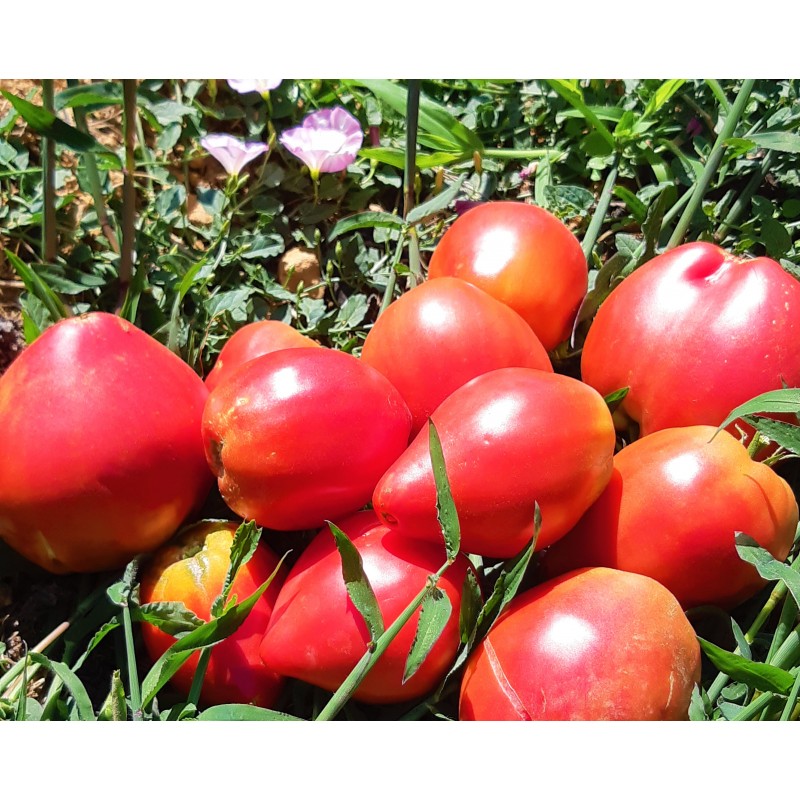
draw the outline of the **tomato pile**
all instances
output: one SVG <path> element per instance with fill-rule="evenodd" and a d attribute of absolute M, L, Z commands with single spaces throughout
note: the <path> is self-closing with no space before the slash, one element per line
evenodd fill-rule
<path fill-rule="evenodd" d="M 753 435 L 741 421 L 716 435 L 716 429 L 735 406 L 766 390 L 800 385 L 800 284 L 769 258 L 740 259 L 706 242 L 684 245 L 654 258 L 623 281 L 601 306 L 585 340 L 580 379 L 555 372 L 548 353 L 569 339 L 588 287 L 586 263 L 579 242 L 557 218 L 529 203 L 497 202 L 479 205 L 456 220 L 433 253 L 427 279 L 390 305 L 369 331 L 359 357 L 322 346 L 278 321 L 250 322 L 231 336 L 205 382 L 161 344 L 116 316 L 96 312 L 58 322 L 23 352 L 0 381 L 0 417 L 10 458 L 0 461 L 0 536 L 19 553 L 54 574 L 117 569 L 143 553 L 139 602 L 151 608 L 179 602 L 200 621 L 219 615 L 220 598 L 260 596 L 236 631 L 174 672 L 172 686 L 187 697 L 203 657 L 202 704 L 248 703 L 279 708 L 287 678 L 336 692 L 422 592 L 423 599 L 356 683 L 352 697 L 365 703 L 396 703 L 425 698 L 448 680 L 460 681 L 461 719 L 685 719 L 700 672 L 700 647 L 685 612 L 701 604 L 733 609 L 766 583 L 735 551 L 734 533 L 745 532 L 780 561 L 788 557 L 798 521 L 798 504 L 787 482 L 750 456 L 740 435 Z M 514 559 L 535 549 L 528 583 L 482 633 L 469 610 L 493 592 L 483 579 L 497 561 Z M 227 586 L 238 522 L 205 521 L 177 530 L 198 513 L 214 481 L 231 513 L 266 530 Z M 447 491 L 457 511 L 460 553 L 448 541 L 433 442 L 440 441 Z M 145 620 L 141 635 L 152 662 L 170 650 L 179 631 Z M 297 532 L 299 554 L 286 566 L 271 547 L 270 534 Z M 628 392 L 612 413 L 604 398 L 622 389 Z M 319 530 L 304 548 L 300 531 Z M 620 433 L 630 443 L 616 453 Z"/>

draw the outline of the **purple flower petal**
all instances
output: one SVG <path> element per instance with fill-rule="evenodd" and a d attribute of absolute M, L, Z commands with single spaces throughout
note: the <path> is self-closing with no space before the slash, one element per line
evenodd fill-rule
<path fill-rule="evenodd" d="M 311 113 L 303 121 L 301 125 L 284 131 L 279 141 L 294 155 L 307 165 L 315 179 L 323 172 L 338 172 L 354 162 L 363 141 L 363 134 L 359 121 L 340 106 Z"/>
<path fill-rule="evenodd" d="M 238 175 L 244 166 L 262 154 L 268 151 L 268 145 L 261 142 L 247 142 L 223 133 L 207 135 L 201 138 L 200 143 L 210 154 L 220 162 L 229 175 Z"/>
<path fill-rule="evenodd" d="M 281 83 L 283 79 L 227 79 L 228 85 L 235 91 L 242 94 L 255 91 L 262 95 L 278 87 Z"/>

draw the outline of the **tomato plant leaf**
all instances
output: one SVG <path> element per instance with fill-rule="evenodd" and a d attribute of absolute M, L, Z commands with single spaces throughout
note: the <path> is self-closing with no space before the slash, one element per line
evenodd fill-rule
<path fill-rule="evenodd" d="M 449 620 L 452 612 L 452 605 L 449 598 L 445 592 L 434 585 L 423 598 L 414 639 L 407 658 L 402 683 L 405 684 L 418 670 L 441 635 Z"/>
<path fill-rule="evenodd" d="M 794 453 L 800 454 L 800 428 L 796 425 L 779 420 L 753 415 L 745 415 L 743 419 L 772 441 Z"/>
<path fill-rule="evenodd" d="M 460 637 L 462 644 L 468 644 L 476 627 L 478 618 L 482 605 L 482 596 L 479 583 L 475 572 L 470 568 L 466 573 L 462 591 L 462 597 L 459 618 Z"/>
<path fill-rule="evenodd" d="M 203 711 L 197 716 L 197 720 L 206 721 L 303 721 L 301 718 L 273 710 L 245 704 L 223 704 L 211 707 Z"/>
<path fill-rule="evenodd" d="M 334 537 L 342 564 L 342 572 L 348 595 L 367 626 L 370 637 L 369 649 L 372 650 L 377 640 L 384 632 L 385 628 L 382 614 L 370 582 L 363 569 L 363 563 L 360 554 L 346 534 L 333 523 L 329 521 L 328 525 Z"/>
<path fill-rule="evenodd" d="M 440 438 L 432 419 L 429 422 L 429 447 L 437 498 L 436 503 L 438 519 L 444 540 L 448 561 L 452 562 L 456 557 L 460 549 L 460 525 L 447 474 Z"/>
<path fill-rule="evenodd" d="M 389 228 L 399 230 L 403 228 L 404 223 L 402 218 L 389 212 L 367 211 L 346 217 L 338 221 L 331 230 L 328 236 L 328 241 L 333 241 L 340 236 L 354 230 L 366 228 Z"/>
<path fill-rule="evenodd" d="M 122 164 L 119 158 L 90 135 L 82 132 L 61 120 L 51 112 L 5 90 L 0 90 L 1 94 L 9 101 L 17 112 L 34 132 L 52 139 L 56 142 L 76 152 L 92 152 L 103 156 L 104 164 L 114 169 L 122 169 Z"/>
<path fill-rule="evenodd" d="M 112 673 L 111 689 L 98 714 L 98 720 L 103 721 L 123 721 L 127 720 L 127 707 L 125 691 L 121 676 L 121 671 L 117 669 Z"/>
<path fill-rule="evenodd" d="M 703 651 L 716 668 L 734 680 L 740 681 L 753 688 L 763 692 L 770 691 L 787 696 L 794 683 L 794 677 L 790 672 L 771 665 L 752 661 L 743 656 L 731 653 L 698 636 L 698 640 Z"/>
<path fill-rule="evenodd" d="M 735 420 L 748 415 L 772 413 L 792 413 L 797 414 L 800 410 L 800 389 L 785 388 L 774 390 L 761 394 L 734 408 L 718 427 L 716 433 L 718 433 Z"/>
<path fill-rule="evenodd" d="M 51 660 L 40 653 L 32 652 L 27 655 L 32 662 L 43 666 L 54 673 L 61 681 L 73 697 L 77 718 L 82 721 L 94 721 L 95 717 L 91 701 L 83 684 L 74 672 L 64 663 Z"/>
<path fill-rule="evenodd" d="M 769 581 L 778 580 L 783 581 L 797 604 L 800 605 L 800 574 L 791 567 L 775 559 L 772 555 L 749 536 L 738 531 L 735 535 L 736 549 L 740 558 L 756 567 L 760 576 Z"/>
<path fill-rule="evenodd" d="M 446 209 L 455 198 L 460 190 L 463 183 L 466 178 L 466 174 L 464 174 L 454 183 L 434 197 L 415 207 L 407 214 L 407 222 L 411 224 L 415 224 L 421 221 L 426 217 Z"/>
<path fill-rule="evenodd" d="M 211 615 L 216 617 L 221 615 L 230 595 L 231 587 L 240 568 L 250 560 L 257 547 L 263 530 L 258 527 L 253 520 L 240 524 L 234 534 L 230 552 L 230 564 L 226 574 L 221 593 L 213 602 L 211 608 Z"/>
<path fill-rule="evenodd" d="M 132 620 L 140 622 L 144 622 L 154 625 L 164 632 L 176 637 L 192 631 L 202 626 L 205 622 L 185 606 L 183 602 L 175 601 L 171 602 L 153 602 L 132 607 Z"/>

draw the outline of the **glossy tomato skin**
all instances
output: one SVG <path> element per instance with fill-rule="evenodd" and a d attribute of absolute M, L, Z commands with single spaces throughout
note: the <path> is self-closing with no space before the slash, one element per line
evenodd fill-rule
<path fill-rule="evenodd" d="M 209 395 L 203 417 L 203 435 L 208 461 L 218 477 L 220 491 L 227 504 L 240 516 L 276 530 L 296 530 L 320 527 L 326 521 L 357 511 L 367 504 L 378 478 L 405 448 L 411 425 L 411 414 L 396 389 L 380 373 L 347 353 L 320 347 L 281 350 L 257 358 L 243 365 Z"/>
<path fill-rule="evenodd" d="M 617 286 L 599 309 L 586 338 L 582 356 L 582 378 L 604 395 L 626 386 L 631 389 L 614 415 L 620 428 L 627 428 L 631 419 L 639 425 L 641 436 L 666 428 L 721 423 L 735 407 L 761 393 L 783 387 L 782 378 L 790 386 L 800 386 L 800 283 L 769 258 L 741 259 L 710 243 L 700 242 L 680 246 L 649 261 Z"/>
<path fill-rule="evenodd" d="M 516 597 L 467 661 L 461 689 L 459 714 L 461 720 L 631 720 L 687 720 L 692 688 L 700 679 L 700 649 L 693 630 L 675 598 L 662 585 L 644 576 L 599 567 L 572 572 L 533 588 Z"/>
<path fill-rule="evenodd" d="M 532 539 L 536 501 L 541 508 L 542 522 L 536 549 L 544 548 L 566 533 L 600 494 L 611 476 L 615 436 L 613 422 L 605 402 L 593 389 L 570 377 L 527 368 L 505 368 L 477 377 L 453 393 L 431 415 L 441 440 L 445 465 L 460 522 L 463 551 L 493 558 L 509 558 L 518 552 Z M 373 494 L 373 506 L 381 519 L 405 535 L 438 541 L 441 536 L 436 513 L 436 492 L 429 452 L 429 431 L 424 429 L 382 477 Z"/>
<path fill-rule="evenodd" d="M 569 338 L 574 320 L 588 287 L 588 269 L 580 244 L 568 228 L 552 214 L 535 205 L 511 201 L 486 202 L 471 209 L 453 223 L 437 245 L 430 262 L 428 278 L 448 276 L 460 278 L 474 284 L 519 313 L 528 323 L 548 351 Z"/>
<path fill-rule="evenodd" d="M 19 356 L 0 380 L 0 419 L 7 458 L 0 460 L 0 537 L 25 557 L 53 573 L 90 572 L 120 567 L 137 554 L 159 547 L 205 498 L 214 480 L 205 462 L 199 425 L 208 390 L 193 370 L 159 342 L 123 319 L 100 311 L 64 320 L 50 327 Z"/>
<path fill-rule="evenodd" d="M 206 387 L 210 393 L 223 378 L 232 373 L 238 366 L 259 356 L 278 350 L 299 347 L 320 347 L 317 342 L 283 322 L 276 320 L 264 320 L 246 324 L 235 332 L 225 344 L 219 354 L 213 368 L 205 378 Z"/>
<path fill-rule="evenodd" d="M 686 609 L 708 604 L 731 609 L 767 584 L 753 567 L 738 557 L 734 537 L 736 531 L 748 534 L 780 561 L 788 556 L 798 520 L 798 506 L 789 485 L 766 465 L 751 460 L 742 444 L 724 430 L 710 442 L 715 429 L 709 425 L 661 430 L 630 444 L 615 456 L 613 477 L 603 494 L 568 535 L 554 545 L 543 557 L 543 574 L 550 577 L 582 566 L 605 566 L 648 575 L 666 586 Z"/>
<path fill-rule="evenodd" d="M 378 319 L 365 340 L 361 358 L 388 378 L 401 393 L 413 415 L 412 437 L 424 427 L 429 416 L 443 400 L 474 377 L 502 367 L 527 367 L 552 372 L 552 366 L 546 351 L 526 322 L 513 310 L 471 284 L 456 278 L 443 277 L 420 284 L 392 303 Z"/>
<path fill-rule="evenodd" d="M 311 542 L 289 574 L 279 596 L 261 647 L 262 660 L 273 670 L 332 691 L 336 690 L 366 652 L 369 639 L 367 628 L 348 596 L 343 577 L 340 557 L 330 530 L 326 527 Z M 436 572 L 445 562 L 444 546 L 405 539 L 380 523 L 372 511 L 364 511 L 336 523 L 350 538 L 361 557 L 365 574 L 369 578 L 387 629 L 425 585 L 428 576 Z M 460 643 L 459 617 L 462 589 L 470 564 L 461 554 L 436 585 L 447 594 L 452 606 L 452 613 L 444 630 L 416 674 L 403 684 L 405 665 L 415 635 L 419 612 L 413 615 L 361 683 L 354 696 L 358 700 L 369 703 L 395 703 L 424 696 L 435 689 L 452 665 Z"/>
<path fill-rule="evenodd" d="M 184 530 L 175 541 L 159 549 L 145 565 L 141 578 L 140 598 L 142 603 L 181 602 L 203 620 L 211 620 L 211 606 L 221 592 L 230 563 L 230 551 L 237 523 L 213 521 L 200 523 Z M 280 570 L 240 627 L 230 636 L 213 647 L 206 670 L 200 699 L 204 706 L 231 703 L 250 703 L 264 707 L 273 707 L 284 684 L 283 678 L 265 667 L 259 656 L 259 646 L 273 610 L 285 572 Z M 261 542 L 249 561 L 241 566 L 232 585 L 230 597 L 235 595 L 241 603 L 267 580 L 279 564 L 279 558 Z M 152 624 L 144 623 L 141 629 L 144 643 L 151 661 L 156 660 L 177 640 Z M 185 696 L 189 694 L 199 659 L 199 652 L 193 655 L 171 680 L 172 685 Z"/>

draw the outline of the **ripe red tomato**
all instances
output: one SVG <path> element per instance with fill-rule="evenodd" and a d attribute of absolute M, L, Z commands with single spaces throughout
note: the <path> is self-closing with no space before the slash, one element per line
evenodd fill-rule
<path fill-rule="evenodd" d="M 257 357 L 277 350 L 300 347 L 319 347 L 318 343 L 285 323 L 277 320 L 264 320 L 250 323 L 237 330 L 223 346 L 213 368 L 204 379 L 209 392 L 213 390 L 225 376 L 229 375 L 240 365 Z"/>
<path fill-rule="evenodd" d="M 631 419 L 639 425 L 641 436 L 666 428 L 721 423 L 733 408 L 765 391 L 782 388 L 782 380 L 792 387 L 800 384 L 800 283 L 769 258 L 740 259 L 712 244 L 699 242 L 680 246 L 649 261 L 617 286 L 600 308 L 589 331 L 582 354 L 582 378 L 604 395 L 626 386 L 631 389 L 614 415 L 621 430 L 628 427 Z"/>
<path fill-rule="evenodd" d="M 528 323 L 547 350 L 551 350 L 569 337 L 575 317 L 588 288 L 588 269 L 580 244 L 568 228 L 554 216 L 540 207 L 520 202 L 498 201 L 484 203 L 470 210 L 456 220 L 441 239 L 430 260 L 429 279 L 452 275 L 474 284 L 517 311 Z"/>
<path fill-rule="evenodd" d="M 234 512 L 263 526 L 281 530 L 318 528 L 326 521 L 354 512 L 366 505 L 380 476 L 405 448 L 411 425 L 411 415 L 401 396 L 383 375 L 349 354 L 321 347 L 280 350 L 257 358 L 243 365 L 208 396 L 202 427 L 208 462 L 216 474 L 222 496 Z"/>
<path fill-rule="evenodd" d="M 707 425 L 658 431 L 632 443 L 614 457 L 614 473 L 607 488 L 574 529 L 543 556 L 543 573 L 550 577 L 582 566 L 605 566 L 648 575 L 666 586 L 685 608 L 708 604 L 729 608 L 748 598 L 766 584 L 754 567 L 740 559 L 735 548 L 734 533 L 745 532 L 780 561 L 787 558 L 798 522 L 798 506 L 789 485 L 768 467 L 750 459 L 744 446 L 724 430 L 710 441 L 715 429 Z"/>
<path fill-rule="evenodd" d="M 206 496 L 213 480 L 205 461 L 199 425 L 208 390 L 190 367 L 157 341 L 123 319 L 97 311 L 61 321 L 47 330 L 17 358 L 0 380 L 0 419 L 6 458 L 0 460 L 0 536 L 25 557 L 53 573 L 90 572 L 120 567 L 135 555 L 159 547 Z"/>
<path fill-rule="evenodd" d="M 546 351 L 528 325 L 516 312 L 473 285 L 455 278 L 440 278 L 419 285 L 392 303 L 378 319 L 366 338 L 361 358 L 388 378 L 401 393 L 413 415 L 412 436 L 420 430 L 436 407 L 455 390 L 478 375 L 504 367 L 528 367 L 552 372 L 552 366 Z"/>
<path fill-rule="evenodd" d="M 600 568 L 575 571 L 538 586 L 516 597 L 467 661 L 461 689 L 459 713 L 461 720 L 686 720 L 693 687 L 700 679 L 700 649 L 693 630 L 674 597 L 662 585 L 647 577 L 615 570 Z"/>
<path fill-rule="evenodd" d="M 311 542 L 289 574 L 278 598 L 261 647 L 261 656 L 267 666 L 279 673 L 302 680 L 330 691 L 336 690 L 366 652 L 370 638 L 366 626 L 348 596 L 343 577 L 340 557 L 330 530 L 324 528 Z M 425 585 L 427 578 L 441 567 L 445 558 L 443 545 L 405 539 L 379 522 L 373 512 L 366 510 L 343 520 L 338 525 L 350 538 L 361 557 L 364 571 L 373 589 L 386 626 L 391 625 Z M 435 689 L 454 661 L 460 641 L 459 617 L 462 589 L 470 564 L 464 556 L 459 556 L 437 584 L 451 602 L 452 612 L 445 628 L 418 671 L 404 685 L 402 680 L 408 655 L 415 636 L 419 612 L 413 615 L 361 683 L 354 697 L 367 703 L 394 703 L 424 696 Z"/>
<path fill-rule="evenodd" d="M 200 523 L 184 530 L 176 540 L 158 550 L 143 568 L 140 592 L 141 603 L 181 602 L 203 620 L 211 620 L 211 606 L 222 591 L 225 577 L 230 566 L 230 551 L 237 523 L 214 521 Z M 239 628 L 232 635 L 212 647 L 200 697 L 202 704 L 248 703 L 271 708 L 277 700 L 283 684 L 283 678 L 265 667 L 259 656 L 259 646 L 276 601 L 284 574 L 280 571 Z M 269 578 L 279 563 L 278 557 L 261 542 L 249 561 L 240 567 L 232 584 L 230 598 L 235 594 L 241 603 Z M 175 638 L 149 623 L 143 623 L 142 630 L 144 644 L 151 659 L 155 661 L 175 642 Z M 171 680 L 172 685 L 186 697 L 189 693 L 199 659 L 199 652 L 192 655 Z"/>
<path fill-rule="evenodd" d="M 431 416 L 440 436 L 448 476 L 461 527 L 462 547 L 466 552 L 502 559 L 517 554 L 533 536 L 535 503 L 539 503 L 543 522 L 536 549 L 542 549 L 566 533 L 600 494 L 611 476 L 615 436 L 611 415 L 602 398 L 590 387 L 566 376 L 525 368 L 505 368 L 481 375 L 452 393 Z M 422 431 L 379 481 L 373 496 L 373 506 L 380 519 L 405 535 L 439 542 L 441 535 L 437 518 L 435 483 L 430 460 L 428 430 Z"/>

